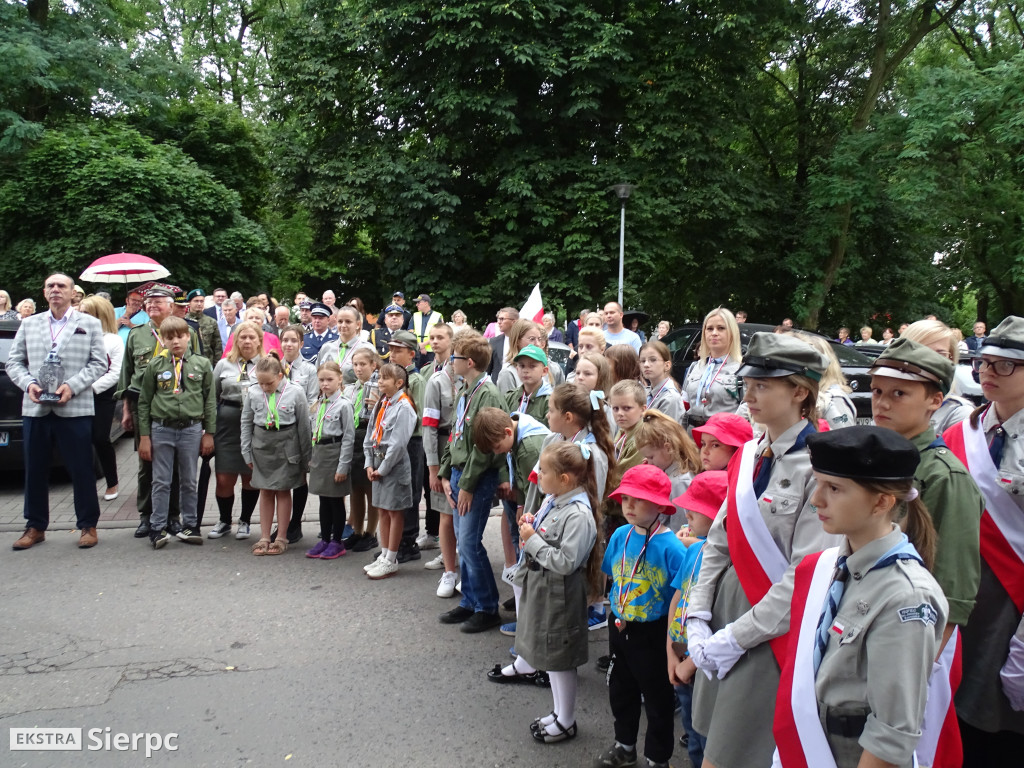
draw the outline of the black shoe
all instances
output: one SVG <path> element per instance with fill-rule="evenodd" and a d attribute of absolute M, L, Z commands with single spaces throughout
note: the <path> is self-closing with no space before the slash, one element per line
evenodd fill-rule
<path fill-rule="evenodd" d="M 287 534 L 289 544 L 295 544 L 303 538 L 303 534 L 300 526 L 294 528 L 289 527 Z"/>
<path fill-rule="evenodd" d="M 361 538 L 355 543 L 351 549 L 355 552 L 366 552 L 380 545 L 376 536 L 371 534 L 361 534 Z"/>
<path fill-rule="evenodd" d="M 171 537 L 167 530 L 164 530 L 159 532 L 154 532 L 149 534 L 152 546 L 155 549 L 162 549 L 170 541 Z"/>
<path fill-rule="evenodd" d="M 596 662 L 596 666 L 597 670 L 603 672 L 607 672 L 610 665 L 611 657 L 610 655 L 605 655 L 599 657 Z"/>
<path fill-rule="evenodd" d="M 475 612 L 472 616 L 464 622 L 459 631 L 466 633 L 479 633 L 502 625 L 502 619 L 498 613 Z"/>
<path fill-rule="evenodd" d="M 355 551 L 354 546 L 361 541 L 365 534 L 354 533 L 343 539 L 342 542 L 347 550 Z"/>
<path fill-rule="evenodd" d="M 145 538 L 151 536 L 151 529 L 148 517 L 141 520 L 141 521 L 134 534 L 134 538 Z"/>
<path fill-rule="evenodd" d="M 171 519 L 168 523 L 166 527 L 167 532 L 173 536 L 175 536 L 183 530 L 180 520 L 175 519 Z"/>
<path fill-rule="evenodd" d="M 507 611 L 515 611 L 515 597 L 513 596 L 502 603 L 502 608 Z"/>
<path fill-rule="evenodd" d="M 440 622 L 446 624 L 459 624 L 465 622 L 475 615 L 474 611 L 460 606 L 458 606 L 453 609 L 442 614 L 439 617 Z"/>
<path fill-rule="evenodd" d="M 203 545 L 203 539 L 200 532 L 196 529 L 189 527 L 185 527 L 176 534 L 177 539 L 183 542 L 196 545 Z"/>
<path fill-rule="evenodd" d="M 403 541 L 400 545 L 397 557 L 397 562 L 401 564 L 412 561 L 421 559 L 421 553 L 418 545 L 414 542 L 404 543 Z"/>

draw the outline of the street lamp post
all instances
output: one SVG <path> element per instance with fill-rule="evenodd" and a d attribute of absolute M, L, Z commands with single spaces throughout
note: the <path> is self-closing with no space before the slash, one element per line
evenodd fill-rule
<path fill-rule="evenodd" d="M 635 185 L 623 183 L 614 185 L 610 188 L 615 191 L 621 202 L 620 240 L 618 274 L 618 303 L 620 307 L 624 306 L 623 301 L 624 265 L 624 243 L 626 202 L 635 186 Z"/>

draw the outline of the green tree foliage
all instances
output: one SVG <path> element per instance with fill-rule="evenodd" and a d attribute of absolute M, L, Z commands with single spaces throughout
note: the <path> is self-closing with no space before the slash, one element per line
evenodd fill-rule
<path fill-rule="evenodd" d="M 239 285 L 258 285 L 270 275 L 270 244 L 261 226 L 243 215 L 239 196 L 212 177 L 176 146 L 155 143 L 132 129 L 115 124 L 70 125 L 47 131 L 21 161 L 0 176 L 0 282 L 11 291 L 35 292 L 40 275 L 59 269 L 75 276 L 98 256 L 124 250 L 143 253 L 158 260 L 170 270 L 174 281 L 186 286 L 209 286 L 216 279 Z"/>

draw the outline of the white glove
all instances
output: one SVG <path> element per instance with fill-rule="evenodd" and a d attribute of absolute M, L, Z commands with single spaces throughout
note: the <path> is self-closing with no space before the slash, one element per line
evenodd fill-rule
<path fill-rule="evenodd" d="M 723 679 L 747 650 L 736 642 L 730 623 L 712 636 L 704 645 L 702 650 L 705 658 L 715 665 L 718 671 L 718 678 Z"/>
<path fill-rule="evenodd" d="M 706 676 L 710 680 L 716 668 L 714 664 L 707 659 L 704 653 L 704 645 L 713 635 L 707 620 L 698 616 L 688 616 L 685 621 L 685 626 L 688 652 L 695 664 Z"/>
<path fill-rule="evenodd" d="M 1024 641 L 1016 636 L 1011 638 L 1008 657 L 1000 672 L 1000 676 L 1003 690 L 1013 709 L 1017 711 L 1024 711 Z"/>

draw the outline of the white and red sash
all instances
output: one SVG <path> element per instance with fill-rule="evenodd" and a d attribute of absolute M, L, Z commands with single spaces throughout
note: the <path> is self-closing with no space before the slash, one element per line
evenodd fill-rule
<path fill-rule="evenodd" d="M 1000 486 L 997 469 L 989 453 L 983 429 L 971 427 L 968 419 L 948 428 L 942 437 L 952 452 L 963 462 L 981 490 L 987 505 L 980 522 L 980 553 L 1007 592 L 1020 613 L 1024 613 L 1024 513 Z"/>
<path fill-rule="evenodd" d="M 956 626 L 938 659 L 929 680 L 926 706 L 922 729 L 922 736 L 915 751 L 920 765 L 932 768 L 960 768 L 963 763 L 963 752 L 958 722 L 952 700 L 961 682 L 961 647 L 959 630 Z"/>
<path fill-rule="evenodd" d="M 840 549 L 835 547 L 805 557 L 796 568 L 791 610 L 791 629 L 793 633 L 782 668 L 775 709 L 773 732 L 777 746 L 774 765 L 786 768 L 836 768 L 836 763 L 820 720 L 815 685 L 814 652 L 819 619 L 828 594 Z"/>
<path fill-rule="evenodd" d="M 752 439 L 744 445 L 728 465 L 727 538 L 731 559 L 744 592 L 752 606 L 758 604 L 774 584 L 780 582 L 790 564 L 772 537 L 761 513 L 753 486 L 754 458 L 757 441 Z M 787 634 L 769 641 L 781 666 L 786 648 Z"/>

